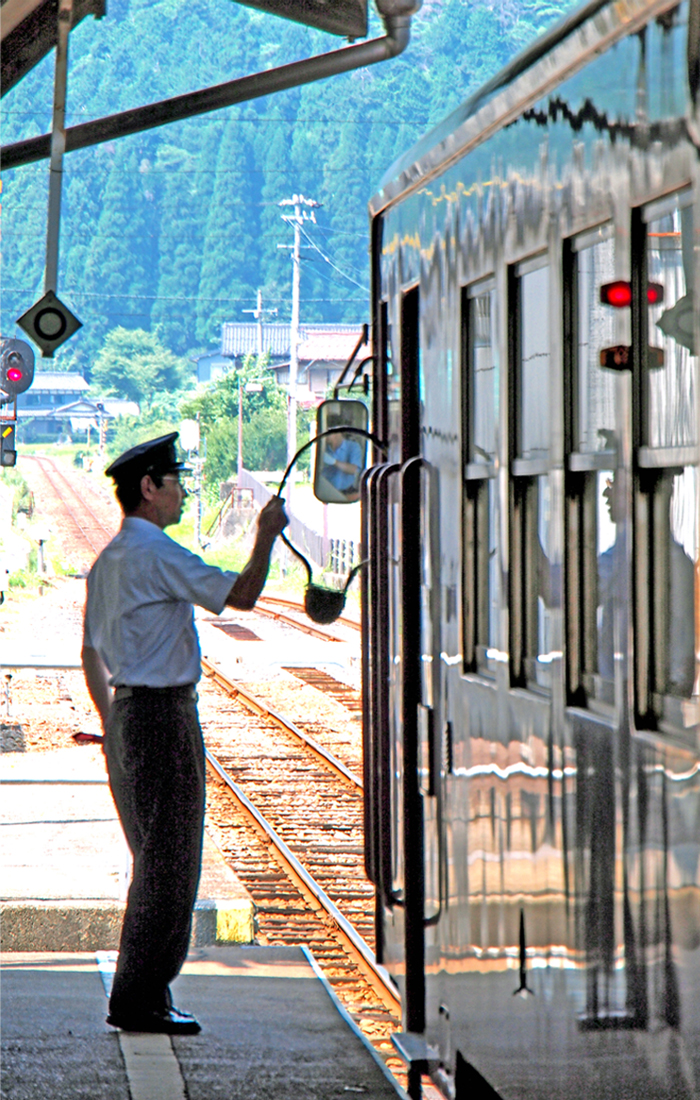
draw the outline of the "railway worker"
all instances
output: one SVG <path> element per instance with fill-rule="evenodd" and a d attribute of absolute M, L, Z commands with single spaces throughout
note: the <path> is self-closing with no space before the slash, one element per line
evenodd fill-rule
<path fill-rule="evenodd" d="M 362 446 L 356 439 L 341 432 L 334 432 L 326 437 L 322 461 L 322 475 L 336 490 L 352 501 L 359 499 L 359 481 L 362 471 Z"/>
<path fill-rule="evenodd" d="M 119 533 L 100 554 L 88 576 L 82 659 L 88 689 L 102 720 L 110 786 L 133 858 L 133 872 L 121 934 L 119 958 L 110 998 L 108 1023 L 122 1029 L 192 1035 L 201 1029 L 194 1017 L 173 1007 L 169 986 L 185 960 L 200 871 L 204 809 L 204 748 L 196 707 L 195 685 L 201 675 L 199 646 L 194 626 L 193 603 L 218 615 L 226 605 L 250 610 L 265 585 L 273 543 L 287 523 L 282 501 L 274 497 L 260 513 L 255 544 L 250 559 L 239 575 L 210 566 L 166 535 L 165 528 L 179 521 L 187 493 L 179 480 L 184 465 L 176 460 L 176 432 L 130 449 L 107 468 L 125 516 Z"/>

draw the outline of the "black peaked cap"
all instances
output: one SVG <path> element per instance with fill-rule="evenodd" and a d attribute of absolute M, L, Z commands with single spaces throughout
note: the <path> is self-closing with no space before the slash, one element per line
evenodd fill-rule
<path fill-rule="evenodd" d="M 137 482 L 146 474 L 162 475 L 172 472 L 179 472 L 188 468 L 183 462 L 178 461 L 174 442 L 180 437 L 177 431 L 164 436 L 144 442 L 130 449 L 116 459 L 105 471 L 105 476 L 110 476 L 118 483 Z"/>

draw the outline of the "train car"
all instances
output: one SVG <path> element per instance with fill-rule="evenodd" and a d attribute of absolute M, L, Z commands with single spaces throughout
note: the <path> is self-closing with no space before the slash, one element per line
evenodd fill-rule
<path fill-rule="evenodd" d="M 673 1100 L 700 1096 L 700 385 L 700 0 L 593 0 L 537 43 L 391 168 L 370 204 L 375 364 L 373 430 L 389 447 L 363 479 L 363 536 L 370 561 L 364 584 L 366 864 L 377 895 L 377 952 L 403 992 L 403 1034 L 396 1039 L 411 1063 L 411 1095 L 427 1072 L 446 1097 L 462 1100 Z"/>

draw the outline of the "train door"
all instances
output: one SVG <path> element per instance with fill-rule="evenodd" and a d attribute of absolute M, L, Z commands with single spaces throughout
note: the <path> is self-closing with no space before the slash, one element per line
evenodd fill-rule
<path fill-rule="evenodd" d="M 397 562 L 396 584 L 392 589 L 394 606 L 390 612 L 398 628 L 393 636 L 391 651 L 394 667 L 398 674 L 393 684 L 394 708 L 397 719 L 393 741 L 397 754 L 394 776 L 394 805 L 402 804 L 402 812 L 398 816 L 402 833 L 402 867 L 396 866 L 397 874 L 403 879 L 405 970 L 404 1024 L 407 1031 L 422 1032 L 425 1025 L 424 948 L 424 889 L 422 800 L 418 782 L 419 708 L 421 701 L 421 547 L 420 368 L 420 299 L 418 287 L 404 294 L 401 304 L 401 469 L 398 473 L 394 536 Z"/>
<path fill-rule="evenodd" d="M 373 852 L 368 852 L 368 869 L 377 885 L 378 903 L 384 914 L 381 931 L 383 960 L 403 986 L 404 1028 L 419 1033 L 424 1027 L 424 897 L 422 801 L 418 779 L 419 709 L 421 702 L 421 592 L 422 564 L 420 530 L 421 504 L 419 291 L 417 287 L 402 293 L 394 317 L 388 304 L 380 307 L 380 335 L 383 345 L 385 424 L 389 461 L 368 476 L 366 486 L 370 567 L 368 606 L 372 671 L 367 721 L 371 791 L 370 832 L 375 838 Z M 392 333 L 400 336 L 392 346 Z"/>

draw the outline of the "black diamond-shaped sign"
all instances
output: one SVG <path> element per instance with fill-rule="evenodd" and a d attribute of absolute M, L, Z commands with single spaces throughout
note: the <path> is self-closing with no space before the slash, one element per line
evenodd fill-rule
<path fill-rule="evenodd" d="M 83 325 L 50 289 L 41 299 L 18 319 L 17 323 L 39 347 L 44 358 L 52 358 L 54 351 L 73 335 Z"/>

